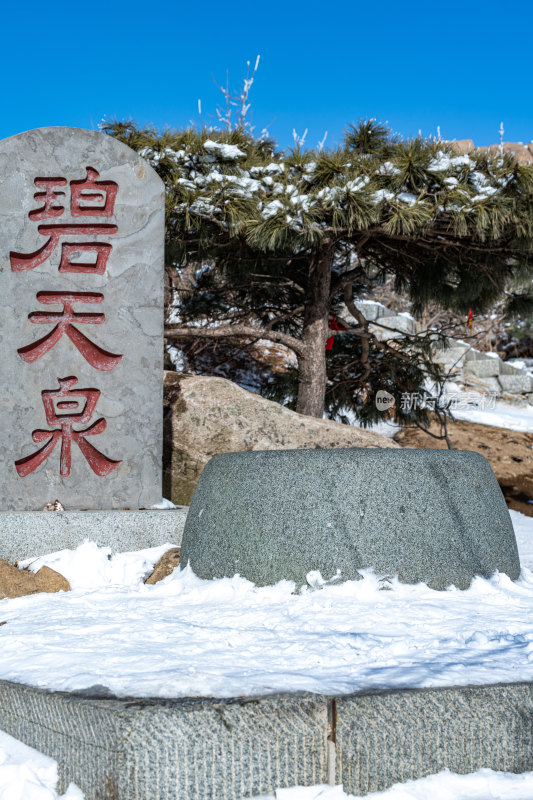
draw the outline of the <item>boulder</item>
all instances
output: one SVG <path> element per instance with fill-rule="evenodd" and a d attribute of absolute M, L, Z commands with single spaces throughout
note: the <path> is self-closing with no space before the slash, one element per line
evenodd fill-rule
<path fill-rule="evenodd" d="M 478 452 L 487 458 L 506 497 L 510 507 L 533 516 L 533 504 L 527 501 L 533 499 L 533 434 L 496 427 L 458 420 L 449 424 L 449 433 L 452 446 L 457 449 Z M 394 438 L 404 447 L 413 448 L 446 449 L 446 443 L 441 440 L 436 440 L 417 428 L 408 428 L 399 432 Z M 432 426 L 429 430 L 433 433 L 439 433 L 437 426 Z"/>
<path fill-rule="evenodd" d="M 145 584 L 152 585 L 162 580 L 173 572 L 175 568 L 179 566 L 180 560 L 180 548 L 171 548 L 163 555 L 155 565 L 153 571 L 149 577 L 145 580 Z"/>
<path fill-rule="evenodd" d="M 301 415 L 242 388 L 228 380 L 214 377 L 184 375 L 167 371 L 165 379 L 164 466 L 163 481 L 164 495 L 179 505 L 189 505 L 197 483 L 206 464 L 212 456 L 223 453 L 241 451 L 300 449 L 324 449 L 348 447 L 375 448 L 398 448 L 397 444 L 390 439 L 374 432 L 334 422 Z"/>
<path fill-rule="evenodd" d="M 471 350 L 471 346 L 465 343 L 456 343 L 449 339 L 450 346 L 446 347 L 434 346 L 432 350 L 432 358 L 434 362 L 451 367 L 453 366 L 459 369 L 461 368 L 465 359 L 467 353 Z"/>
<path fill-rule="evenodd" d="M 377 325 L 371 324 L 369 327 L 370 332 L 376 335 L 377 339 L 386 340 L 401 338 L 405 334 L 415 334 L 425 329 L 424 326 L 419 323 L 408 313 L 398 314 L 380 318 Z M 385 324 L 385 328 L 379 326 Z"/>
<path fill-rule="evenodd" d="M 499 376 L 499 382 L 502 388 L 506 392 L 516 394 L 525 394 L 533 391 L 533 378 L 524 371 L 520 374 L 504 374 Z"/>
<path fill-rule="evenodd" d="M 455 153 L 462 155 L 470 153 L 474 150 L 474 143 L 472 139 L 465 139 L 452 141 L 451 140 L 450 144 Z"/>
<path fill-rule="evenodd" d="M 48 567 L 44 566 L 35 574 L 27 570 L 21 570 L 0 558 L 0 599 L 13 598 L 43 592 L 54 593 L 60 591 L 70 591 L 70 586 L 67 580 L 61 575 Z"/>
<path fill-rule="evenodd" d="M 392 316 L 394 312 L 392 312 L 385 306 L 383 304 L 376 301 L 364 300 L 356 300 L 355 303 L 356 308 L 360 311 L 367 320 L 373 321 L 382 317 Z M 346 319 L 351 322 L 356 322 L 353 316 L 348 311 L 343 309 L 343 319 Z"/>
<path fill-rule="evenodd" d="M 533 159 L 532 155 L 529 151 L 528 146 L 520 142 L 516 143 L 512 142 L 503 142 L 503 148 L 504 152 L 513 154 L 518 163 L 529 164 Z"/>
<path fill-rule="evenodd" d="M 484 353 L 472 349 L 466 354 L 463 369 L 465 377 L 470 375 L 477 378 L 486 378 L 495 377 L 500 374 L 500 367 L 502 363 L 498 356 L 494 357 Z"/>
<path fill-rule="evenodd" d="M 516 161 L 521 164 L 530 164 L 533 160 L 531 145 L 525 145 L 520 142 L 503 142 L 502 145 L 498 144 L 494 144 L 487 146 L 472 147 L 476 153 L 487 153 L 492 156 L 497 156 L 502 152 L 513 155 Z M 451 142 L 452 146 L 457 152 L 461 152 L 460 149 L 455 147 L 456 143 Z M 471 152 L 471 150 L 466 150 L 463 152 Z M 472 141 L 470 140 L 462 140 L 465 141 Z"/>
<path fill-rule="evenodd" d="M 476 453 L 438 450 L 340 449 L 229 453 L 214 457 L 203 472 L 189 510 L 182 542 L 182 564 L 189 564 L 199 577 L 209 579 L 238 574 L 260 585 L 270 585 L 287 578 L 297 585 L 319 585 L 318 570 L 322 579 L 358 580 L 361 569 L 373 569 L 382 576 L 397 576 L 406 583 L 424 582 L 438 590 L 453 584 L 460 589 L 468 588 L 474 575 L 489 577 L 497 570 L 517 579 L 520 571 L 517 547 L 510 516 L 496 479 L 486 459 Z"/>

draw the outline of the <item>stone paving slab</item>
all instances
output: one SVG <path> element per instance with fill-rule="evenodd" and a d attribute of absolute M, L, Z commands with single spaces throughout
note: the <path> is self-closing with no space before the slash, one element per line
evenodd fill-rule
<path fill-rule="evenodd" d="M 44 555 L 67 548 L 75 548 L 88 538 L 102 546 L 110 546 L 114 552 L 125 552 L 158 546 L 169 542 L 179 547 L 188 510 L 187 506 L 174 509 L 133 511 L 0 512 L 0 557 L 11 563 L 31 557 Z"/>
<path fill-rule="evenodd" d="M 81 694 L 56 693 L 0 680 L 0 729 L 58 761 L 61 792 L 73 780 L 91 800 L 238 800 L 273 792 L 276 788 L 332 782 L 343 784 L 346 793 L 361 794 L 385 789 L 396 782 L 420 778 L 446 768 L 464 774 L 486 767 L 518 773 L 533 770 L 533 683 L 494 684 L 482 686 L 364 692 L 336 698 L 305 693 L 223 699 L 202 698 L 158 699 L 117 699 L 98 687 Z"/>

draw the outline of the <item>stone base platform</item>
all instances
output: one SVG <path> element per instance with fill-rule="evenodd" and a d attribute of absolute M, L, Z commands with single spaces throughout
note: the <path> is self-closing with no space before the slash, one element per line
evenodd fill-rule
<path fill-rule="evenodd" d="M 103 546 L 110 546 L 114 552 L 124 552 L 158 546 L 167 542 L 180 546 L 188 507 L 179 507 L 175 509 L 128 511 L 0 512 L 0 557 L 9 562 L 48 554 L 66 548 L 75 548 L 88 538 Z"/>
<path fill-rule="evenodd" d="M 53 693 L 0 680 L 0 729 L 58 760 L 61 792 L 73 780 L 91 800 L 240 800 L 298 784 L 343 783 L 346 793 L 361 794 L 382 790 L 396 782 L 423 777 L 446 768 L 461 774 L 485 767 L 518 773 L 533 770 L 533 683 L 522 683 L 436 689 L 364 692 L 336 698 L 310 694 L 282 694 L 263 697 L 244 697 L 227 700 L 196 698 L 160 700 L 119 699 L 94 690 L 79 694 Z"/>

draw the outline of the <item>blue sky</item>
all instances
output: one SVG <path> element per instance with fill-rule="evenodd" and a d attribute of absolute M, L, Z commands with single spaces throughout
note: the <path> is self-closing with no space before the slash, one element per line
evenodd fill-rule
<path fill-rule="evenodd" d="M 314 146 L 328 130 L 327 144 L 338 143 L 348 122 L 374 116 L 405 136 L 437 134 L 437 125 L 445 138 L 473 138 L 478 145 L 497 142 L 500 122 L 504 121 L 505 140 L 529 142 L 533 137 L 533 107 L 531 101 L 530 43 L 533 19 L 530 3 L 476 2 L 379 2 L 294 0 L 195 2 L 100 0 L 78 2 L 21 0 L 18 4 L 9 0 L 0 10 L 3 31 L 0 64 L 3 76 L 0 91 L 0 139 L 34 127 L 50 125 L 96 127 L 102 118 L 128 118 L 162 127 L 181 127 L 198 118 L 197 101 L 201 97 L 204 122 L 211 122 L 221 99 L 212 77 L 223 83 L 228 68 L 231 86 L 238 88 L 249 60 L 262 55 L 251 97 L 256 130 L 266 127 L 282 146 L 291 145 L 293 127 L 300 135 L 308 128 L 307 145 Z"/>

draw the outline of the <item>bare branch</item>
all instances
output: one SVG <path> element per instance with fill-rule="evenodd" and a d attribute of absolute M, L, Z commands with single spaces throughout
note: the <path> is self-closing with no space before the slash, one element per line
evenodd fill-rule
<path fill-rule="evenodd" d="M 265 330 L 271 331 L 272 327 L 282 321 L 290 318 L 298 314 L 300 314 L 305 310 L 305 306 L 301 306 L 296 308 L 285 314 L 279 316 L 273 319 L 265 326 Z"/>
<path fill-rule="evenodd" d="M 251 339 L 255 341 L 264 339 L 284 345 L 290 349 L 298 356 L 303 356 L 305 352 L 305 346 L 301 341 L 290 335 L 279 332 L 251 326 L 239 325 L 212 328 L 200 327 L 185 327 L 177 324 L 165 326 L 165 338 L 177 341 L 186 341 L 197 338 L 216 339 Z"/>
<path fill-rule="evenodd" d="M 351 282 L 344 287 L 344 301 L 349 311 L 358 322 L 360 327 L 368 333 L 368 321 L 356 306 L 353 300 L 353 286 Z M 369 375 L 371 370 L 370 366 L 368 362 L 370 350 L 369 345 L 369 338 L 366 336 L 361 338 L 361 361 L 363 368 L 363 374 L 359 379 L 359 383 L 363 383 Z"/>

